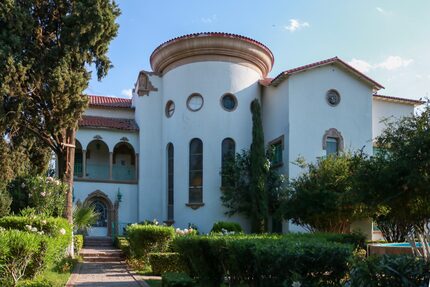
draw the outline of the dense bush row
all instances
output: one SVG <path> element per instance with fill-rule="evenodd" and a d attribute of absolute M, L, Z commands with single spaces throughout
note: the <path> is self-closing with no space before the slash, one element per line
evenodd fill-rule
<path fill-rule="evenodd" d="M 161 275 L 168 272 L 182 272 L 186 271 L 185 265 L 181 258 L 179 253 L 171 252 L 159 252 L 155 253 L 149 253 L 149 260 L 151 267 L 153 275 Z"/>
<path fill-rule="evenodd" d="M 175 231 L 173 227 L 160 226 L 154 225 L 150 225 L 132 224 L 126 228 L 126 232 L 128 240 L 129 240 L 131 256 L 138 258 L 144 261 L 144 262 L 148 262 L 148 254 L 155 252 L 163 252 L 167 251 L 170 243 L 173 239 L 175 235 Z"/>
<path fill-rule="evenodd" d="M 238 233 L 242 233 L 243 231 L 243 230 L 239 223 L 233 222 L 219 221 L 215 223 L 214 224 L 211 231 L 211 232 L 216 233 L 231 232 Z"/>
<path fill-rule="evenodd" d="M 31 279 L 43 271 L 48 265 L 52 265 L 58 263 L 64 258 L 67 248 L 71 241 L 71 227 L 65 219 L 55 218 L 49 218 L 43 219 L 35 217 L 30 218 L 22 217 L 5 217 L 0 219 L 0 266 L 2 266 L 0 273 L 1 286 L 16 285 L 20 279 L 28 278 Z"/>
<path fill-rule="evenodd" d="M 301 282 L 303 286 L 339 286 L 348 271 L 348 262 L 354 249 L 352 245 L 342 244 L 316 238 L 311 238 L 287 236 L 193 236 L 176 238 L 173 244 L 188 265 L 193 276 L 198 277 L 202 286 L 219 286 L 224 279 L 228 278 L 230 284 L 246 283 L 252 286 L 290 286 L 295 281 Z"/>

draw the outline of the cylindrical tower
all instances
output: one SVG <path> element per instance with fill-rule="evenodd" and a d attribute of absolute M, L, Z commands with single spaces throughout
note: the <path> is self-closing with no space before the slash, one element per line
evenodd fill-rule
<path fill-rule="evenodd" d="M 251 101 L 261 96 L 259 80 L 267 76 L 271 69 L 274 61 L 272 53 L 266 46 L 252 39 L 237 35 L 222 33 L 200 33 L 179 37 L 166 42 L 155 49 L 150 58 L 153 71 L 160 77 L 162 86 L 161 99 L 162 113 L 160 139 L 162 152 L 161 169 L 162 214 L 175 221 L 175 226 L 184 227 L 189 223 L 194 223 L 205 232 L 209 231 L 214 221 L 226 220 L 220 198 L 222 155 L 226 153 L 226 148 L 234 147 L 236 152 L 249 148 L 251 143 L 252 117 L 250 110 Z M 247 224 L 238 217 L 242 224 L 246 228 Z M 222 147 L 224 139 L 228 139 L 224 146 L 224 152 Z M 145 137 L 145 130 L 141 130 L 141 135 Z"/>

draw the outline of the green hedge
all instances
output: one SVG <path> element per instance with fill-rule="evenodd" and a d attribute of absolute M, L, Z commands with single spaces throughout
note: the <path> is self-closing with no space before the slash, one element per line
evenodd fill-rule
<path fill-rule="evenodd" d="M 45 281 L 23 281 L 18 284 L 18 287 L 53 287 L 53 284 L 48 281 L 44 280 Z"/>
<path fill-rule="evenodd" d="M 7 230 L 16 230 L 25 231 L 41 235 L 44 235 L 44 239 L 47 243 L 45 259 L 48 263 L 56 264 L 64 257 L 68 247 L 71 242 L 72 228 L 65 218 L 52 218 L 30 217 L 9 216 L 7 217 L 0 218 L 0 227 L 1 227 Z"/>
<path fill-rule="evenodd" d="M 219 222 L 214 223 L 211 232 L 216 233 L 222 233 L 223 231 L 223 229 L 229 232 L 242 233 L 243 233 L 243 230 L 240 224 L 235 222 L 217 221 Z"/>
<path fill-rule="evenodd" d="M 225 278 L 229 278 L 230 284 L 244 283 L 253 286 L 291 286 L 292 282 L 299 281 L 304 286 L 341 286 L 341 282 L 348 271 L 348 262 L 354 249 L 352 245 L 342 244 L 321 239 L 320 237 L 306 238 L 308 236 L 243 236 L 201 236 L 179 237 L 175 239 L 174 245 L 190 268 L 192 275 L 199 278 L 201 286 L 219 286 Z"/>
<path fill-rule="evenodd" d="M 161 253 L 149 253 L 149 261 L 151 265 L 153 275 L 161 275 L 167 272 L 182 272 L 186 271 L 185 265 L 181 259 L 179 253 L 172 252 Z"/>
<path fill-rule="evenodd" d="M 79 234 L 75 234 L 77 235 L 74 235 L 74 251 L 76 255 L 79 255 L 80 252 L 83 247 L 84 242 L 84 238 L 83 235 Z"/>
<path fill-rule="evenodd" d="M 409 255 L 384 255 L 380 256 L 372 256 L 364 260 L 358 260 L 354 263 L 350 274 L 351 278 L 350 287 L 390 287 L 394 286 L 411 287 L 428 287 L 430 276 L 430 266 L 421 258 L 414 257 Z"/>
<path fill-rule="evenodd" d="M 145 225 L 133 224 L 126 227 L 127 238 L 130 244 L 130 252 L 132 256 L 136 257 L 145 261 L 145 263 L 148 259 L 148 254 L 155 252 L 163 252 L 167 251 L 170 243 L 173 239 L 175 235 L 175 231 L 173 227 L 150 225 Z"/>
<path fill-rule="evenodd" d="M 130 256 L 130 246 L 129 242 L 126 237 L 116 236 L 114 242 L 114 246 L 122 250 L 125 256 L 128 257 Z"/>
<path fill-rule="evenodd" d="M 195 286 L 195 282 L 194 281 L 190 276 L 185 273 L 164 273 L 162 277 L 162 287 L 191 287 Z"/>

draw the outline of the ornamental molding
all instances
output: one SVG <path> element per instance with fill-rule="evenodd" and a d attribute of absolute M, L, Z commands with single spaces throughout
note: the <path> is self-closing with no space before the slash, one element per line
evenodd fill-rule
<path fill-rule="evenodd" d="M 327 138 L 329 138 L 329 137 L 338 139 L 338 146 L 340 151 L 342 151 L 344 148 L 344 140 L 342 135 L 338 130 L 334 128 L 330 128 L 329 130 L 326 130 L 323 136 L 322 143 L 323 150 L 326 150 L 327 146 Z"/>
<path fill-rule="evenodd" d="M 154 87 L 152 83 L 149 78 L 150 73 L 145 71 L 141 71 L 138 76 L 138 78 L 135 87 L 133 91 L 135 94 L 136 92 L 138 96 L 143 96 L 147 95 L 149 96 L 150 91 L 158 91 L 158 88 Z"/>

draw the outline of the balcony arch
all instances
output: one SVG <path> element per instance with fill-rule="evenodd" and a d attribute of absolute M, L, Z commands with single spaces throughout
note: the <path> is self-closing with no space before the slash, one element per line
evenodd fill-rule
<path fill-rule="evenodd" d="M 118 181 L 133 181 L 137 180 L 137 168 L 138 158 L 133 147 L 130 143 L 123 141 L 125 142 L 120 142 L 115 145 L 113 150 L 112 165 L 112 179 Z"/>
<path fill-rule="evenodd" d="M 108 146 L 105 142 L 100 139 L 97 139 L 90 142 L 87 147 L 86 152 L 85 161 L 86 159 L 86 177 L 90 179 L 106 180 L 111 178 L 110 164 L 110 160 L 111 154 L 109 150 Z"/>

